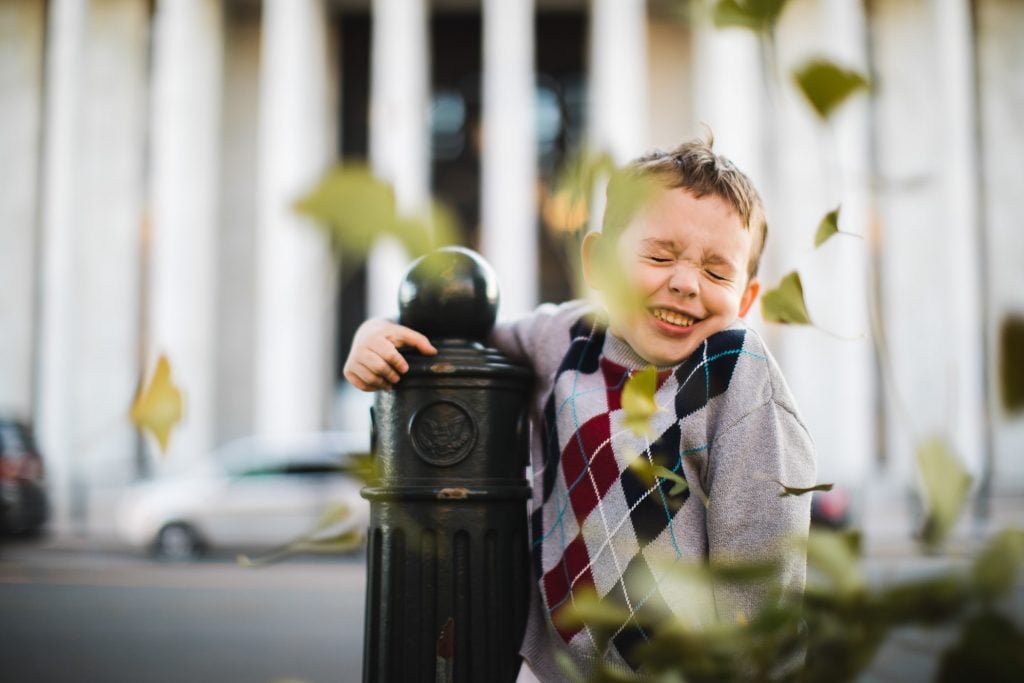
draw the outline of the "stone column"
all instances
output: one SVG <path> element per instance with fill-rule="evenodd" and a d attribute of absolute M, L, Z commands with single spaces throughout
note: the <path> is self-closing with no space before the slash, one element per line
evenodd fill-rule
<path fill-rule="evenodd" d="M 590 32 L 590 75 L 589 130 L 590 144 L 595 150 L 609 152 L 617 163 L 623 163 L 643 152 L 647 139 L 647 53 L 646 42 L 647 28 L 646 3 L 642 0 L 592 0 Z"/>
<path fill-rule="evenodd" d="M 876 70 L 886 87 L 877 91 L 876 105 L 878 171 L 883 190 L 878 200 L 882 234 L 880 249 L 884 318 L 896 382 L 906 408 L 890 398 L 886 404 L 888 450 L 893 471 L 910 485 L 914 479 L 914 448 L 918 439 L 932 435 L 948 436 L 962 461 L 977 475 L 985 442 L 983 425 L 984 396 L 981 391 L 983 307 L 979 283 L 979 226 L 975 216 L 978 189 L 973 147 L 975 131 L 971 25 L 966 3 L 931 0 L 906 0 L 898 3 L 880 3 L 873 15 Z"/>
<path fill-rule="evenodd" d="M 332 335 L 334 280 L 327 240 L 320 229 L 294 212 L 294 201 L 317 182 L 333 158 L 335 117 L 329 63 L 326 14 L 322 0 L 266 0 L 263 5 L 260 108 L 259 213 L 256 334 L 256 430 L 267 434 L 314 430 L 323 427 L 333 375 L 330 352 Z"/>
<path fill-rule="evenodd" d="M 204 453 L 213 446 L 215 417 L 214 388 L 215 301 L 214 274 L 216 251 L 222 55 L 222 8 L 218 0 L 160 0 L 156 5 L 153 70 L 152 143 L 150 278 L 148 368 L 159 354 L 168 354 L 174 378 L 184 394 L 185 415 L 170 441 L 169 457 L 191 458 Z"/>
<path fill-rule="evenodd" d="M 482 199 L 481 249 L 485 258 L 495 267 L 502 292 L 500 316 L 511 319 L 528 312 L 537 304 L 538 277 L 537 231 L 535 101 L 533 1 L 484 0 L 483 9 L 483 134 L 481 195 Z"/>
<path fill-rule="evenodd" d="M 77 195 L 74 180 L 77 156 L 75 144 L 79 114 L 81 56 L 87 6 L 86 0 L 53 0 L 49 7 L 45 85 L 45 110 L 41 186 L 40 247 L 41 263 L 37 385 L 36 389 L 35 424 L 40 448 L 47 455 L 54 524 L 59 529 L 67 525 L 71 515 L 73 418 L 68 384 L 74 369 L 73 306 L 74 302 Z"/>
<path fill-rule="evenodd" d="M 375 175 L 394 186 L 399 212 L 414 214 L 424 209 L 429 199 L 429 62 L 427 9 L 424 0 L 374 0 L 372 27 L 369 149 L 371 166 Z M 379 240 L 369 254 L 368 281 L 368 312 L 370 316 L 393 316 L 397 314 L 397 290 L 409 256 L 393 238 Z"/>

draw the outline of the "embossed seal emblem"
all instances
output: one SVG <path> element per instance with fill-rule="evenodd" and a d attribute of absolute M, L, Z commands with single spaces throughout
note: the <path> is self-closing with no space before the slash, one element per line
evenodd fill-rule
<path fill-rule="evenodd" d="M 421 458 L 431 464 L 438 466 L 450 466 L 462 461 L 469 453 L 477 438 L 476 426 L 469 414 L 463 407 L 452 401 L 443 400 L 428 405 L 417 411 L 411 421 L 410 429 L 413 446 Z"/>

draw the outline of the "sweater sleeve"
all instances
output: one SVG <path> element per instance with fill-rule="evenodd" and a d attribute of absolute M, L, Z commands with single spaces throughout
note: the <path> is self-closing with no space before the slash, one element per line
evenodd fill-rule
<path fill-rule="evenodd" d="M 565 350 L 569 340 L 565 333 L 570 324 L 592 308 L 586 301 L 574 300 L 557 305 L 549 303 L 542 304 L 525 316 L 516 320 L 496 325 L 488 340 L 488 344 L 516 360 L 532 365 L 538 373 L 543 373 L 553 371 Z"/>
<path fill-rule="evenodd" d="M 800 544 L 791 541 L 807 538 L 810 518 L 810 495 L 780 497 L 780 482 L 789 486 L 808 487 L 815 484 L 816 470 L 813 446 L 808 432 L 795 414 L 772 397 L 749 412 L 719 434 L 712 443 L 709 454 L 707 527 L 709 558 L 713 563 L 745 562 L 773 559 L 780 561 L 779 572 L 770 580 L 742 583 L 720 583 L 715 585 L 715 602 L 720 619 L 750 619 L 778 589 L 793 596 L 803 591 L 806 573 L 806 555 Z"/>

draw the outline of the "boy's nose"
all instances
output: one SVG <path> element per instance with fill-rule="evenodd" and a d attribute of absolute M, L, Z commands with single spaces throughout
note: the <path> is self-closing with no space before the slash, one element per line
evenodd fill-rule
<path fill-rule="evenodd" d="M 695 268 L 682 265 L 673 270 L 668 283 L 670 292 L 685 297 L 690 297 L 697 295 L 699 284 L 698 275 Z"/>

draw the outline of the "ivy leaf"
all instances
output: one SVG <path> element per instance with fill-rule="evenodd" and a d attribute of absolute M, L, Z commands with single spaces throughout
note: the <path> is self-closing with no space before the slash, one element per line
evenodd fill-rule
<path fill-rule="evenodd" d="M 1022 562 L 1024 562 L 1024 533 L 1017 529 L 1005 529 L 989 541 L 985 548 L 974 561 L 971 570 L 971 577 L 974 588 L 984 601 L 990 602 L 1008 595 L 1015 586 Z"/>
<path fill-rule="evenodd" d="M 153 375 L 147 387 L 139 393 L 130 410 L 130 419 L 140 430 L 147 431 L 155 437 L 162 453 L 166 454 L 171 432 L 180 421 L 183 414 L 183 404 L 182 393 L 174 383 L 171 374 L 171 367 L 167 356 L 162 354 L 158 358 Z"/>
<path fill-rule="evenodd" d="M 784 324 L 812 324 L 804 301 L 802 285 L 799 275 L 796 271 L 792 271 L 783 278 L 775 289 L 765 292 L 761 299 L 762 315 L 766 321 Z"/>
<path fill-rule="evenodd" d="M 865 586 L 864 578 L 860 570 L 856 553 L 849 540 L 845 535 L 836 532 L 812 530 L 807 540 L 807 565 L 816 569 L 830 580 L 831 585 L 836 594 L 843 597 L 861 593 Z"/>
<path fill-rule="evenodd" d="M 865 76 L 854 70 L 845 69 L 826 59 L 817 58 L 806 61 L 793 71 L 793 77 L 798 87 L 819 117 L 827 120 L 835 110 L 853 94 L 868 87 L 868 82 Z"/>
<path fill-rule="evenodd" d="M 377 470 L 377 461 L 370 452 L 365 454 L 354 454 L 350 455 L 346 462 L 340 466 L 341 470 L 358 481 L 364 484 L 368 484 L 377 481 L 379 478 Z"/>
<path fill-rule="evenodd" d="M 278 562 L 288 557 L 303 554 L 341 554 L 354 551 L 361 547 L 364 539 L 363 529 L 346 528 L 352 510 L 345 504 L 337 504 L 326 507 L 312 528 L 301 536 L 259 557 L 252 558 L 247 555 L 237 555 L 238 564 L 248 567 L 261 567 Z"/>
<path fill-rule="evenodd" d="M 624 424 L 639 436 L 651 436 L 650 420 L 658 408 L 654 398 L 657 382 L 657 376 L 656 369 L 652 366 L 648 366 L 642 370 L 634 374 L 627 380 L 622 393 L 622 405 L 625 415 Z"/>
<path fill-rule="evenodd" d="M 402 244 L 411 257 L 417 257 L 438 246 L 456 241 L 458 236 L 453 215 L 438 204 L 432 202 L 423 213 L 411 216 L 400 215 L 393 189 L 389 184 L 375 177 L 367 167 L 362 165 L 347 165 L 331 168 L 310 191 L 296 201 L 295 210 L 315 220 L 326 229 L 334 245 L 340 249 L 342 257 L 349 261 L 363 261 L 376 240 L 383 235 L 392 235 Z"/>
<path fill-rule="evenodd" d="M 603 650 L 614 632 L 631 619 L 631 613 L 610 601 L 601 600 L 593 586 L 584 585 L 571 590 L 571 602 L 564 603 L 552 613 L 553 622 L 560 628 L 573 629 L 584 627 L 589 629 L 597 644 L 599 650 Z"/>
<path fill-rule="evenodd" d="M 827 213 L 820 222 L 816 233 L 814 242 L 815 248 L 819 247 L 831 237 L 839 232 L 838 224 L 840 208 L 839 207 Z"/>
<path fill-rule="evenodd" d="M 786 3 L 786 0 L 719 0 L 713 11 L 713 21 L 716 28 L 734 27 L 745 28 L 757 31 L 768 31 L 773 27 Z"/>
<path fill-rule="evenodd" d="M 787 486 L 780 481 L 774 480 L 784 489 L 778 493 L 779 497 L 798 496 L 817 491 L 832 491 L 834 484 L 830 483 L 819 484 L 809 487 L 803 488 Z"/>
<path fill-rule="evenodd" d="M 922 531 L 923 541 L 930 547 L 936 547 L 943 542 L 960 514 L 966 502 L 972 479 L 954 455 L 947 441 L 941 437 L 931 437 L 918 445 L 916 457 L 928 513 Z"/>
<path fill-rule="evenodd" d="M 654 467 L 654 471 L 655 475 L 663 479 L 667 479 L 674 482 L 673 487 L 669 490 L 669 495 L 678 495 L 690 488 L 686 479 L 677 473 L 663 466 L 658 465 Z"/>

